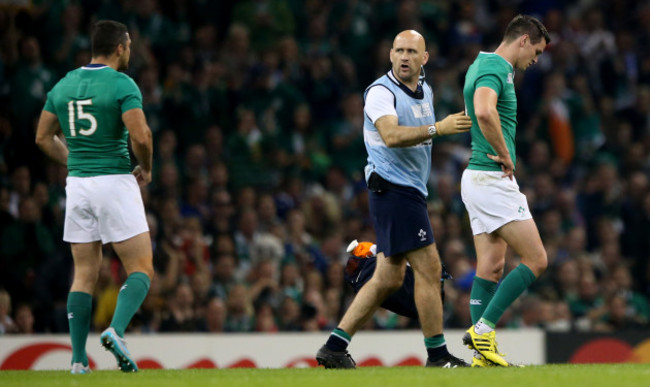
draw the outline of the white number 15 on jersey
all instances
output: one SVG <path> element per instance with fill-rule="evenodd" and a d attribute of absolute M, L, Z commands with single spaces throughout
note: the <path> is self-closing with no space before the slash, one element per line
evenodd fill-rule
<path fill-rule="evenodd" d="M 86 129 L 82 129 L 78 131 L 80 135 L 88 136 L 92 135 L 96 131 L 97 127 L 97 121 L 95 117 L 91 114 L 83 111 L 83 106 L 92 105 L 92 99 L 86 99 L 88 100 L 72 101 L 68 102 L 69 123 L 70 135 L 74 137 L 77 133 L 75 126 L 75 116 L 74 107 L 75 101 L 77 106 L 77 118 L 81 120 L 88 120 L 90 123 L 90 128 Z"/>

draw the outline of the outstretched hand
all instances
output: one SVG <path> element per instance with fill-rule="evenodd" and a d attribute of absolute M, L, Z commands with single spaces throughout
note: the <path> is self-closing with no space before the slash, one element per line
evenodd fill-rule
<path fill-rule="evenodd" d="M 496 162 L 500 165 L 502 170 L 505 174 L 501 177 L 507 177 L 511 180 L 513 180 L 514 166 L 513 162 L 509 155 L 504 157 L 496 155 L 486 154 L 488 158 Z"/>
<path fill-rule="evenodd" d="M 463 111 L 457 113 L 449 115 L 437 124 L 436 128 L 439 135 L 448 135 L 466 132 L 471 128 L 472 124 L 471 118 L 469 116 L 465 115 Z"/>
<path fill-rule="evenodd" d="M 143 169 L 140 165 L 139 165 L 134 168 L 134 169 L 132 173 L 135 177 L 137 182 L 140 187 L 143 187 L 150 183 L 152 179 L 151 171 L 147 171 Z"/>

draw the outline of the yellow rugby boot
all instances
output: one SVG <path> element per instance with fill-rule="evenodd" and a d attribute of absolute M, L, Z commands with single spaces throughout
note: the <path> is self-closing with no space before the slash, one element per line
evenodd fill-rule
<path fill-rule="evenodd" d="M 496 333 L 494 330 L 488 333 L 480 334 L 476 333 L 473 326 L 468 329 L 463 337 L 463 344 L 467 345 L 470 349 L 474 349 L 480 353 L 486 360 L 497 366 L 508 367 L 513 366 L 508 362 L 506 361 L 498 351 L 495 337 Z"/>
<path fill-rule="evenodd" d="M 485 368 L 489 367 L 493 367 L 495 366 L 492 362 L 488 361 L 485 357 L 478 352 L 478 351 L 474 350 L 474 355 L 472 358 L 472 362 L 471 367 Z"/>

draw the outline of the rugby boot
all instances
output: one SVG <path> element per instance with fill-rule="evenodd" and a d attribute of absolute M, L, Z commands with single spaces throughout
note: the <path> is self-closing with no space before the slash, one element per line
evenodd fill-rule
<path fill-rule="evenodd" d="M 330 350 L 324 344 L 317 353 L 316 358 L 318 365 L 322 365 L 327 369 L 352 369 L 356 368 L 356 363 L 346 349 L 340 352 Z"/>
<path fill-rule="evenodd" d="M 462 339 L 464 344 L 470 348 L 479 352 L 487 360 L 497 366 L 508 367 L 512 365 L 503 358 L 503 355 L 498 352 L 497 345 L 495 337 L 496 333 L 494 330 L 480 335 L 474 331 L 474 326 L 471 326 L 466 332 Z"/>

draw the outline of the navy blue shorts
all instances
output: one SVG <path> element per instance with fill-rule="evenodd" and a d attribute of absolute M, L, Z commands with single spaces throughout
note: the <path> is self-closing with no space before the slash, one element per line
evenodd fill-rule
<path fill-rule="evenodd" d="M 434 243 L 434 238 L 428 215 L 426 199 L 416 188 L 400 186 L 388 183 L 383 185 L 380 190 L 369 187 L 369 207 L 377 238 L 377 252 L 383 252 L 385 256 L 392 256 L 424 247 Z"/>

